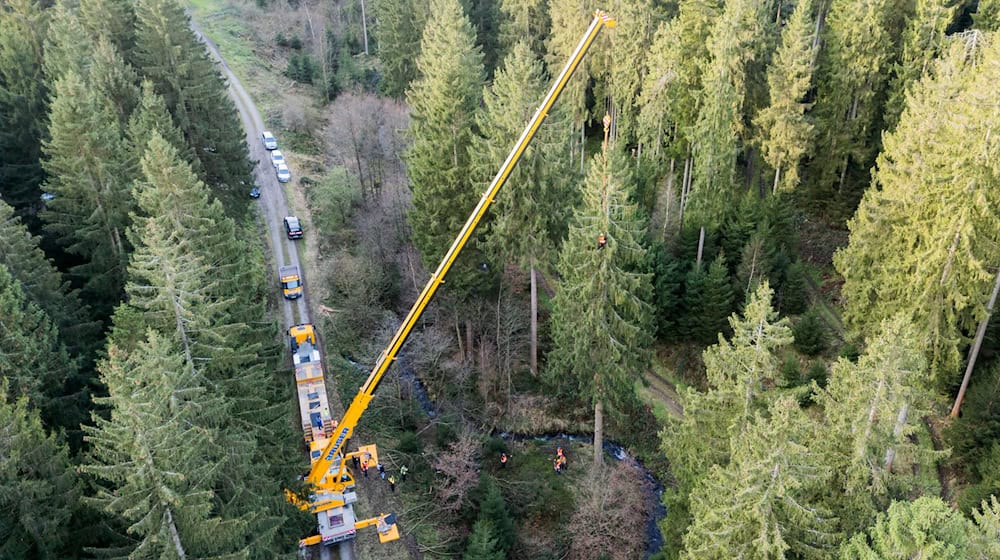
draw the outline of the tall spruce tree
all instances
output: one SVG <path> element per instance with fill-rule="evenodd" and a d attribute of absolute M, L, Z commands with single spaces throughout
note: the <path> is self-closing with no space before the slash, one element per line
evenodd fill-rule
<path fill-rule="evenodd" d="M 688 319 L 692 329 L 690 333 L 691 337 L 704 344 L 710 344 L 726 331 L 728 319 L 733 309 L 734 294 L 724 256 L 721 252 L 709 267 L 704 277 L 704 281 L 700 291 L 700 300 L 698 308 L 688 310 L 689 315 Z"/>
<path fill-rule="evenodd" d="M 421 0 L 375 0 L 374 11 L 377 24 L 373 32 L 378 46 L 378 56 L 383 68 L 383 77 L 380 85 L 384 93 L 392 97 L 402 98 L 412 82 L 418 75 L 416 59 L 421 47 L 421 39 L 426 21 L 428 17 L 426 3 Z"/>
<path fill-rule="evenodd" d="M 912 455 L 917 449 L 908 437 L 914 430 L 912 421 L 899 422 L 901 411 L 907 413 L 906 420 L 921 418 L 920 406 L 930 398 L 921 385 L 927 362 L 921 351 L 922 344 L 915 327 L 900 316 L 883 324 L 877 336 L 870 341 L 868 348 L 856 364 L 843 358 L 834 365 L 827 388 L 817 394 L 816 400 L 822 405 L 825 415 L 823 446 L 835 475 L 835 485 L 842 492 L 834 501 L 846 530 L 854 532 L 870 524 L 874 514 L 888 505 L 888 497 L 898 484 L 893 484 L 894 475 L 886 470 L 884 458 L 888 449 L 893 449 L 897 453 Z"/>
<path fill-rule="evenodd" d="M 27 298 L 47 314 L 58 327 L 61 339 L 73 355 L 87 355 L 94 350 L 100 329 L 99 325 L 90 318 L 88 308 L 82 303 L 76 290 L 71 290 L 69 284 L 40 248 L 40 238 L 32 235 L 15 215 L 12 207 L 0 200 L 0 266 L 6 267 Z"/>
<path fill-rule="evenodd" d="M 52 9 L 48 29 L 48 35 L 44 45 L 44 69 L 49 85 L 53 84 L 70 70 L 85 80 L 89 73 L 95 42 L 83 27 L 73 9 L 66 2 L 57 2 Z"/>
<path fill-rule="evenodd" d="M 141 87 L 141 96 L 135 111 L 130 115 L 127 127 L 128 149 L 132 160 L 138 166 L 144 156 L 149 143 L 155 133 L 159 134 L 166 141 L 196 170 L 199 163 L 194 154 L 184 140 L 183 132 L 176 127 L 162 97 L 155 92 L 152 82 L 144 80 Z M 141 170 L 137 170 L 137 176 L 141 174 Z"/>
<path fill-rule="evenodd" d="M 111 344 L 100 371 L 109 395 L 96 401 L 112 410 L 109 418 L 94 414 L 94 426 L 84 427 L 92 450 L 91 460 L 80 469 L 95 478 L 99 492 L 87 502 L 126 523 L 133 545 L 129 557 L 193 557 L 246 558 L 251 538 L 248 519 L 229 512 L 213 490 L 221 477 L 218 465 L 228 450 L 218 442 L 220 431 L 216 426 L 227 410 L 226 404 L 185 362 L 182 351 L 164 337 L 150 330 L 146 340 L 128 353 Z"/>
<path fill-rule="evenodd" d="M 95 40 L 102 37 L 111 42 L 119 53 L 127 58 L 130 56 L 135 45 L 136 21 L 134 2 L 128 0 L 79 0 L 79 17 L 83 25 Z"/>
<path fill-rule="evenodd" d="M 858 534 L 842 546 L 840 557 L 844 560 L 865 560 L 876 558 L 883 560 L 900 560 L 918 558 L 929 560 L 943 560 L 959 558 L 974 558 L 971 543 L 971 523 L 937 497 L 921 497 L 912 502 L 904 501 L 893 502 L 887 512 L 879 514 L 876 523 L 868 530 L 868 534 Z"/>
<path fill-rule="evenodd" d="M 832 0 L 826 19 L 823 36 L 824 48 L 821 52 L 817 77 L 816 124 L 816 151 L 824 156 L 813 161 L 810 196 L 816 205 L 828 209 L 834 216 L 849 213 L 856 203 L 860 189 L 868 185 L 867 173 L 876 152 L 877 126 L 886 84 L 893 43 L 888 30 L 888 20 L 895 3 L 891 0 Z M 855 179 L 848 174 L 856 171 L 861 177 Z"/>
<path fill-rule="evenodd" d="M 467 547 L 463 556 L 463 560 L 502 560 L 507 557 L 504 552 L 499 546 L 492 524 L 487 520 L 481 519 L 475 522 Z"/>
<path fill-rule="evenodd" d="M 604 410 L 618 418 L 623 407 L 634 396 L 633 383 L 648 361 L 652 327 L 652 288 L 650 275 L 637 272 L 647 255 L 641 240 L 646 221 L 630 198 L 634 186 L 628 159 L 615 148 L 609 151 L 606 145 L 604 154 L 595 157 L 583 187 L 583 201 L 570 226 L 568 238 L 561 251 L 559 267 L 562 283 L 556 298 L 552 321 L 553 350 L 549 354 L 549 379 L 567 393 L 595 407 L 595 465 L 602 462 L 601 444 Z M 599 244 L 602 237 L 606 245 Z"/>
<path fill-rule="evenodd" d="M 969 57 L 959 43 L 938 63 L 933 76 L 923 79 L 916 87 L 895 131 L 884 137 L 885 148 L 878 161 L 873 188 L 868 190 L 850 225 L 850 243 L 835 256 L 836 269 L 844 276 L 845 318 L 850 326 L 871 335 L 885 319 L 901 312 L 918 327 L 927 344 L 931 375 L 949 383 L 960 364 L 966 333 L 972 333 L 986 312 L 985 306 L 994 274 L 991 269 L 1000 261 L 1000 213 L 1000 167 L 992 156 L 991 131 L 1000 127 L 1000 116 L 980 93 L 1000 78 L 1000 47 L 991 44 L 977 57 Z"/>
<path fill-rule="evenodd" d="M 755 116 L 754 123 L 759 130 L 761 147 L 765 161 L 776 171 L 772 188 L 773 193 L 792 191 L 799 183 L 799 164 L 804 156 L 810 153 L 814 135 L 814 127 L 805 114 L 813 104 L 804 100 L 811 87 L 817 44 L 814 39 L 813 4 L 812 0 L 800 0 L 796 5 L 791 17 L 782 32 L 781 45 L 768 70 L 767 76 L 770 105 Z"/>
<path fill-rule="evenodd" d="M 44 430 L 37 411 L 30 407 L 27 398 L 8 399 L 9 390 L 6 381 L 0 376 L 0 447 L 3 451 L 3 459 L 0 463 L 0 557 L 13 560 L 33 558 L 65 558 L 65 552 L 75 552 L 75 547 L 68 546 L 70 520 L 77 505 L 79 484 L 69 459 L 68 449 L 58 436 Z M 0 277 L 5 274 L 0 266 Z"/>
<path fill-rule="evenodd" d="M 125 235 L 132 203 L 130 178 L 122 134 L 111 111 L 74 72 L 70 71 L 56 82 L 51 108 L 49 139 L 42 145 L 46 158 L 42 164 L 49 176 L 44 188 L 55 196 L 42 216 L 47 223 L 46 228 L 67 251 L 82 258 L 85 263 L 72 267 L 72 273 L 81 279 L 85 296 L 99 315 L 107 314 L 120 297 L 129 250 Z"/>
<path fill-rule="evenodd" d="M 916 0 L 914 4 L 915 12 L 906 22 L 903 33 L 900 59 L 895 64 L 895 75 L 889 87 L 889 94 L 886 102 L 884 119 L 886 128 L 890 130 L 894 128 L 906 103 L 906 96 L 918 80 L 929 71 L 933 61 L 940 53 L 945 41 L 945 32 L 951 23 L 960 5 L 940 0 Z"/>
<path fill-rule="evenodd" d="M 816 436 L 813 428 L 794 400 L 786 397 L 779 400 L 770 407 L 766 416 L 758 415 L 745 431 L 731 442 L 732 458 L 728 466 L 714 465 L 691 495 L 693 521 L 684 538 L 685 551 L 683 558 L 692 560 L 730 558 L 781 559 L 790 556 L 809 558 L 830 558 L 839 539 L 832 526 L 833 519 L 814 502 L 815 490 L 824 486 L 830 472 L 819 454 L 810 450 L 808 444 Z"/>
<path fill-rule="evenodd" d="M 82 419 L 78 406 L 71 406 L 74 395 L 66 395 L 67 381 L 76 376 L 77 364 L 69 356 L 60 340 L 58 332 L 49 317 L 34 303 L 27 300 L 19 283 L 15 281 L 5 267 L 0 267 L 0 328 L 0 379 L 6 380 L 12 401 L 22 397 L 29 398 L 32 405 L 40 410 L 48 428 L 76 426 Z"/>
<path fill-rule="evenodd" d="M 621 1 L 610 7 L 616 20 L 615 30 L 604 37 L 603 42 L 608 47 L 597 53 L 606 55 L 594 58 L 607 66 L 594 72 L 604 76 L 597 79 L 597 89 L 606 89 L 603 97 L 607 99 L 613 112 L 612 137 L 628 146 L 636 145 L 638 133 L 638 99 L 643 78 L 646 73 L 647 56 L 658 23 L 652 2 L 648 0 Z"/>
<path fill-rule="evenodd" d="M 98 39 L 96 48 L 92 55 L 93 59 L 88 81 L 89 85 L 108 106 L 116 117 L 123 134 L 126 130 L 128 121 L 138 104 L 140 95 L 137 75 L 133 68 L 124 61 L 114 45 L 107 38 L 102 36 Z"/>
<path fill-rule="evenodd" d="M 39 187 L 44 177 L 41 165 L 41 142 L 45 134 L 48 89 L 43 70 L 43 46 L 46 33 L 48 16 L 36 0 L 9 0 L 0 11 L 0 85 L 0 149 L 0 194 L 5 202 L 13 206 L 20 216 L 31 215 L 41 193 Z"/>
<path fill-rule="evenodd" d="M 407 168 L 413 191 L 413 208 L 409 216 L 414 242 L 427 266 L 431 268 L 444 253 L 455 235 L 461 228 L 478 195 L 477 186 L 471 179 L 468 148 L 474 133 L 474 120 L 482 92 L 483 71 L 482 52 L 475 45 L 475 33 L 458 0 L 432 0 L 430 21 L 426 25 L 417 64 L 420 74 L 407 93 L 407 100 L 412 110 L 410 132 L 413 142 L 406 154 Z"/>
<path fill-rule="evenodd" d="M 202 176 L 230 210 L 246 208 L 244 184 L 251 183 L 250 172 L 252 168 L 242 127 L 234 105 L 227 93 L 227 86 L 202 44 L 189 28 L 187 16 L 177 0 L 140 0 L 136 5 L 137 16 L 135 62 L 140 75 L 154 83 L 157 93 L 162 95 L 176 123 L 201 162 Z"/>
<path fill-rule="evenodd" d="M 512 50 L 519 43 L 524 42 L 535 56 L 541 56 L 545 51 L 545 39 L 550 35 L 551 23 L 548 8 L 548 3 L 544 0 L 499 0 L 499 7 L 501 14 L 499 25 L 499 41 L 503 58 L 510 56 Z"/>
<path fill-rule="evenodd" d="M 742 149 L 746 134 L 743 109 L 747 96 L 747 69 L 750 64 L 764 56 L 764 41 L 771 13 L 767 5 L 756 0 L 735 0 L 726 4 L 712 31 L 708 44 L 711 59 L 703 70 L 700 109 L 692 132 L 694 181 L 690 198 L 690 212 L 695 224 L 716 228 L 722 221 L 728 203 L 738 191 L 736 181 L 736 159 Z"/>
<path fill-rule="evenodd" d="M 548 10 L 552 30 L 546 41 L 545 60 L 550 76 L 557 76 L 569 60 L 581 37 L 593 15 L 585 6 L 574 0 L 548 0 Z M 582 174 L 585 166 L 585 127 L 589 117 L 587 98 L 587 92 L 590 81 L 590 61 L 585 57 L 579 64 L 575 73 L 567 83 L 560 97 L 560 106 L 565 107 L 570 116 L 570 120 L 566 125 L 565 136 L 575 139 L 566 157 L 573 165 L 578 165 Z"/>
<path fill-rule="evenodd" d="M 554 110 L 509 177 L 504 188 L 497 197 L 494 219 L 490 221 L 486 242 L 489 251 L 502 262 L 516 264 L 530 273 L 531 331 L 530 368 L 537 373 L 537 269 L 546 267 L 553 257 L 564 234 L 569 210 L 574 199 L 570 181 L 574 171 L 563 156 L 567 138 L 559 134 L 563 127 L 557 122 L 564 113 Z M 525 42 L 515 45 L 494 79 L 493 87 L 484 91 L 484 110 L 477 119 L 480 136 L 475 137 L 470 147 L 471 165 L 476 181 L 481 185 L 488 184 L 518 138 L 525 125 L 533 115 L 544 93 L 542 65 Z"/>
<path fill-rule="evenodd" d="M 1000 500 L 994 495 L 983 501 L 980 509 L 971 513 L 979 534 L 974 537 L 974 545 L 982 559 L 995 558 L 1000 557 Z"/>

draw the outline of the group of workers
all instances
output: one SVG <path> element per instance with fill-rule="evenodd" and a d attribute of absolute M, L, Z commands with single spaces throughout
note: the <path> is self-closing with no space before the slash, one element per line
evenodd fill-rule
<path fill-rule="evenodd" d="M 567 458 L 562 447 L 557 448 L 556 456 L 553 460 L 553 464 L 554 470 L 557 474 L 561 474 L 567 467 Z M 499 459 L 501 468 L 506 468 L 506 467 L 511 456 L 504 452 L 502 452 Z"/>
<path fill-rule="evenodd" d="M 372 458 L 370 453 L 365 453 L 364 459 L 358 456 L 353 456 L 353 461 L 356 468 L 360 468 L 364 478 L 368 478 L 368 472 L 371 467 Z M 387 473 L 385 467 L 381 461 L 374 465 L 377 470 L 382 480 L 387 480 L 391 492 L 394 492 L 397 481 L 395 475 Z M 407 477 L 408 469 L 405 464 L 399 468 L 400 481 L 405 482 Z"/>

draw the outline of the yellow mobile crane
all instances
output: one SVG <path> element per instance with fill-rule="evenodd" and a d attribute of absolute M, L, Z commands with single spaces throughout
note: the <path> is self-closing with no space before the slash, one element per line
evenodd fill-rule
<path fill-rule="evenodd" d="M 586 32 L 520 137 L 434 273 L 431 277 L 353 400 L 324 449 L 315 459 L 305 480 L 312 492 L 307 502 L 290 491 L 286 491 L 289 500 L 301 508 L 318 514 L 320 534 L 301 540 L 300 547 L 331 541 L 326 534 L 330 530 L 331 520 L 354 520 L 351 504 L 356 500 L 353 477 L 347 468 L 347 461 L 355 457 L 368 460 L 373 466 L 377 461 L 377 451 L 374 445 L 361 446 L 356 452 L 345 453 L 344 448 L 361 416 L 367 408 L 380 381 L 397 356 L 421 315 L 510 174 L 561 92 L 577 68 L 603 26 L 614 27 L 615 21 L 607 13 L 597 10 Z M 375 518 L 354 523 L 349 532 L 353 537 L 354 529 L 374 525 L 378 527 L 380 541 L 384 543 L 400 538 L 394 515 L 383 514 Z"/>

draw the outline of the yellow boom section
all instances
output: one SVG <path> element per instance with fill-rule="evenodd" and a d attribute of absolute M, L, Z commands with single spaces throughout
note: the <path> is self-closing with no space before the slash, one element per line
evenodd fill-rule
<path fill-rule="evenodd" d="M 436 270 L 427 283 L 387 347 L 378 360 L 366 381 L 355 397 L 338 426 L 336 437 L 331 439 L 320 458 L 314 463 L 305 481 L 317 487 L 336 488 L 346 468 L 346 461 L 341 461 L 339 471 L 335 476 L 327 477 L 328 471 L 352 433 L 359 419 L 370 403 L 375 389 L 385 373 L 392 364 L 416 323 L 482 218 L 547 115 L 553 104 L 578 66 L 603 26 L 614 27 L 614 20 L 605 12 L 598 10 L 585 34 L 522 134 Z"/>

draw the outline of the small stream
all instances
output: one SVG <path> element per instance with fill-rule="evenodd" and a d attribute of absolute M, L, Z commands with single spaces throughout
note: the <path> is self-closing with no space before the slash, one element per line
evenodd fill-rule
<path fill-rule="evenodd" d="M 646 551 L 643 558 L 647 559 L 661 549 L 663 542 L 663 537 L 658 524 L 666 515 L 666 508 L 661 501 L 664 490 L 662 482 L 639 460 L 631 456 L 623 446 L 613 441 L 605 439 L 602 445 L 604 452 L 619 461 L 628 461 L 636 465 L 648 483 L 645 487 L 645 499 L 647 507 L 652 513 L 646 524 L 645 531 Z M 401 381 L 409 383 L 411 396 L 417 400 L 425 414 L 430 418 L 436 418 L 439 411 L 429 396 L 426 387 L 409 364 L 402 357 L 398 362 Z M 593 444 L 593 434 L 555 433 L 536 435 L 502 432 L 494 432 L 489 435 L 508 441 L 521 441 L 550 442 L 558 440 Z M 371 369 L 348 358 L 350 363 L 360 370 Z"/>

